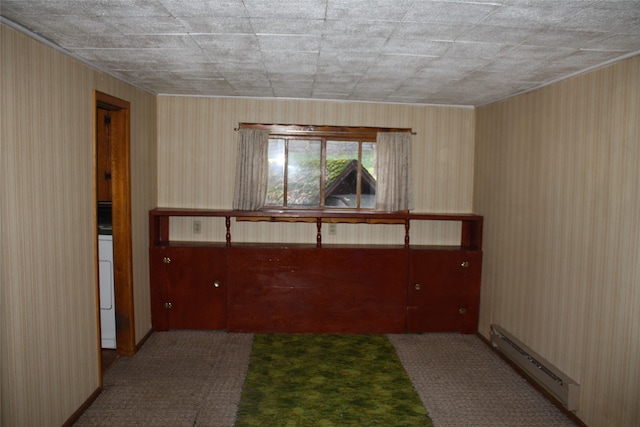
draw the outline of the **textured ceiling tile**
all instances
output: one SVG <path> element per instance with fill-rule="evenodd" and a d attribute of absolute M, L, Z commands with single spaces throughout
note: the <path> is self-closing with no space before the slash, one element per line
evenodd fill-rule
<path fill-rule="evenodd" d="M 448 58 L 444 57 L 433 61 L 426 67 L 416 74 L 416 78 L 443 79 L 447 81 L 458 80 L 462 79 L 473 71 L 487 64 L 493 60 L 489 59 L 474 59 Z"/>
<path fill-rule="evenodd" d="M 238 74 L 229 73 L 223 70 L 219 70 L 229 84 L 236 89 L 241 89 L 248 90 L 251 88 L 263 88 L 270 87 L 272 84 L 264 72 L 260 73 L 252 72 L 245 72 Z"/>
<path fill-rule="evenodd" d="M 453 45 L 453 41 L 431 41 L 420 38 L 390 38 L 381 51 L 388 54 L 410 54 L 428 56 L 438 56 L 442 55 Z"/>
<path fill-rule="evenodd" d="M 340 52 L 333 52 L 321 51 L 318 57 L 317 66 L 317 70 L 319 74 L 327 74 L 336 75 L 349 74 L 360 75 L 368 70 L 378 58 L 378 54 L 374 52 L 369 53 L 365 52 L 357 52 L 344 55 Z"/>
<path fill-rule="evenodd" d="M 325 25 L 325 21 L 321 19 L 315 19 L 311 20 L 305 19 L 257 18 L 251 18 L 249 19 L 251 27 L 256 34 L 295 34 L 320 35 L 324 31 Z"/>
<path fill-rule="evenodd" d="M 214 78 L 210 79 L 204 78 L 199 79 L 183 79 L 175 80 L 180 84 L 188 84 L 193 86 L 199 88 L 199 90 L 212 90 L 217 93 L 219 90 L 223 90 L 227 93 L 231 93 L 234 89 L 223 79 L 216 79 Z"/>
<path fill-rule="evenodd" d="M 568 56 L 555 58 L 553 62 L 559 65 L 578 65 L 582 69 L 595 66 L 615 59 L 620 56 L 620 52 L 610 51 L 586 50 L 579 50 Z"/>
<path fill-rule="evenodd" d="M 640 22 L 636 25 L 629 26 L 627 27 L 621 26 L 617 32 L 620 34 L 635 35 L 640 35 Z M 611 34 L 615 32 L 609 31 L 607 33 Z M 619 27 L 615 27 L 613 28 L 617 28 Z"/>
<path fill-rule="evenodd" d="M 464 42 L 454 42 L 447 50 L 444 56 L 451 58 L 493 58 L 513 48 L 507 45 L 494 43 Z"/>
<path fill-rule="evenodd" d="M 574 73 L 580 70 L 580 68 L 574 64 L 565 64 L 554 63 L 542 66 L 537 70 L 530 72 L 526 77 L 527 81 L 538 82 L 549 82 Z"/>
<path fill-rule="evenodd" d="M 392 22 L 368 20 L 325 20 L 324 33 L 325 35 L 329 34 L 352 37 L 359 37 L 379 39 L 386 39 L 402 24 L 397 22 Z"/>
<path fill-rule="evenodd" d="M 394 80 L 407 78 L 412 76 L 429 65 L 436 57 L 430 57 L 406 55 L 381 55 L 377 61 L 371 66 L 367 72 L 367 76 L 373 76 L 383 78 L 388 78 L 392 75 Z"/>
<path fill-rule="evenodd" d="M 10 7 L 16 9 L 25 14 L 51 15 L 84 16 L 113 16 L 122 17 L 143 16 L 152 17 L 169 16 L 168 12 L 161 4 L 156 1 L 138 0 L 93 0 L 89 1 L 83 0 L 26 0 L 18 1 L 12 1 Z"/>
<path fill-rule="evenodd" d="M 259 46 L 258 41 L 255 35 L 241 34 L 194 34 L 192 37 L 200 47 L 209 51 L 215 54 L 228 54 L 241 56 L 252 55 L 259 55 Z"/>
<path fill-rule="evenodd" d="M 244 17 L 222 17 L 200 16 L 190 16 L 186 17 L 180 17 L 176 18 L 183 28 L 185 32 L 192 33 L 198 33 L 221 34 L 229 33 L 236 34 L 251 34 L 253 30 L 250 20 Z"/>
<path fill-rule="evenodd" d="M 157 49 L 121 49 L 115 50 L 89 49 L 87 50 L 76 50 L 73 52 L 82 57 L 90 58 L 95 57 L 95 62 L 99 65 L 107 66 L 115 70 L 126 70 L 139 69 L 143 71 L 150 70 L 165 70 L 170 72 L 174 70 L 179 62 L 179 55 L 185 52 Z"/>
<path fill-rule="evenodd" d="M 271 82 L 267 81 L 238 81 L 228 80 L 229 85 L 236 91 L 245 93 L 252 90 L 256 90 L 262 92 L 267 91 L 271 91 Z"/>
<path fill-rule="evenodd" d="M 248 16 L 254 18 L 270 18 L 274 17 L 284 19 L 324 19 L 326 10 L 326 0 L 291 0 L 284 2 L 275 2 L 272 0 L 243 0 Z"/>
<path fill-rule="evenodd" d="M 577 49 L 573 48 L 540 46 L 533 46 L 521 45 L 505 51 L 496 59 L 504 59 L 508 60 L 517 59 L 526 60 L 533 63 L 539 63 L 542 61 L 550 61 L 556 58 L 573 54 Z"/>
<path fill-rule="evenodd" d="M 361 77 L 357 84 L 358 87 L 364 85 L 370 86 L 374 85 L 378 85 L 384 88 L 397 88 L 401 83 L 401 79 L 393 79 L 389 78 L 389 76 L 384 74 L 368 72 L 361 76 Z"/>
<path fill-rule="evenodd" d="M 72 35 L 64 39 L 66 46 L 70 48 L 116 49 L 196 49 L 200 50 L 197 45 L 189 36 L 183 35 L 123 35 L 106 33 L 99 35 Z"/>
<path fill-rule="evenodd" d="M 560 1 L 534 3 L 534 6 L 512 6 L 504 5 L 500 7 L 482 21 L 482 24 L 486 25 L 507 27 L 516 26 L 523 28 L 540 28 L 551 27 L 559 25 L 566 19 L 566 14 L 559 11 L 562 6 Z M 576 8 L 575 5 L 570 13 L 575 13 Z"/>
<path fill-rule="evenodd" d="M 542 85 L 640 51 L 640 1 L 514 0 L 238 0 L 0 0 L 0 14 L 14 22 L 69 51 L 86 62 L 150 92 L 192 95 L 277 97 L 302 97 L 386 102 L 471 104 L 485 103 Z"/>
<path fill-rule="evenodd" d="M 531 38 L 540 33 L 540 29 L 513 27 L 503 27 L 484 25 L 480 24 L 472 27 L 467 31 L 456 39 L 458 41 L 466 41 L 490 43 L 499 43 L 504 44 L 517 45 Z"/>
<path fill-rule="evenodd" d="M 412 0 L 395 0 L 391 2 L 383 0 L 332 0 L 328 2 L 326 15 L 328 20 L 333 20 L 337 19 L 344 20 L 370 20 L 393 21 L 401 21 L 414 1 Z"/>
<path fill-rule="evenodd" d="M 476 2 L 465 3 L 441 1 L 416 1 L 411 7 L 403 19 L 403 21 L 443 23 L 456 23 L 475 24 L 483 20 L 491 13 L 495 11 L 498 6 L 492 3 L 483 4 Z"/>
<path fill-rule="evenodd" d="M 326 35 L 322 37 L 321 46 L 322 51 L 344 52 L 361 51 L 369 51 L 381 49 L 385 44 L 387 38 L 371 38 L 364 35 L 360 36 L 353 36 L 341 34 L 334 34 L 330 35 Z"/>
<path fill-rule="evenodd" d="M 135 16 L 132 16 L 124 19 L 110 17 L 109 21 L 117 31 L 123 34 L 162 34 L 185 33 L 188 31 L 181 22 L 175 18 L 170 16 L 164 16 L 151 18 L 143 18 Z"/>
<path fill-rule="evenodd" d="M 312 87 L 314 83 L 314 79 L 313 76 L 296 74 L 290 73 L 269 73 L 269 78 L 273 86 L 280 86 L 289 84 L 293 86 L 302 87 Z"/>
<path fill-rule="evenodd" d="M 213 18 L 232 17 L 246 17 L 245 9 L 242 0 L 217 0 L 213 1 L 203 0 L 160 0 L 158 1 L 172 16 L 181 17 L 200 17 L 204 16 Z"/>
<path fill-rule="evenodd" d="M 455 40 L 462 34 L 473 26 L 459 23 L 455 24 L 420 23 L 412 22 L 402 22 L 396 26 L 392 36 L 393 39 L 413 39 L 436 40 Z"/>
<path fill-rule="evenodd" d="M 320 36 L 311 35 L 289 34 L 285 35 L 265 34 L 259 34 L 257 36 L 260 47 L 262 51 L 311 51 L 315 52 L 319 51 L 320 45 Z"/>
<path fill-rule="evenodd" d="M 177 73 L 170 73 L 170 80 L 182 79 L 189 80 L 210 79 L 225 80 L 224 76 L 214 67 L 210 66 L 206 69 L 192 70 L 181 70 Z"/>
<path fill-rule="evenodd" d="M 353 83 L 354 84 L 358 82 L 364 73 L 342 72 L 333 72 L 327 73 L 319 72 L 315 74 L 315 81 L 319 84 L 324 82 L 328 83 L 349 84 Z"/>
<path fill-rule="evenodd" d="M 116 28 L 113 23 L 103 17 L 96 17 L 92 16 L 81 19 L 70 19 L 66 17 L 60 17 L 56 19 L 52 19 L 46 15 L 25 16 L 17 15 L 13 16 L 9 15 L 10 19 L 19 22 L 28 21 L 27 28 L 37 34 L 43 35 L 46 37 L 55 41 L 63 36 L 70 35 L 79 35 L 95 33 L 102 34 L 112 32 L 119 32 Z M 52 38 L 50 34 L 56 34 L 55 38 Z"/>
<path fill-rule="evenodd" d="M 640 53 L 640 34 L 620 34 L 601 39 L 590 44 L 587 48 L 590 49 L 601 50 L 624 51 L 636 52 Z"/>
<path fill-rule="evenodd" d="M 212 62 L 219 71 L 229 78 L 237 79 L 242 78 L 256 78 L 261 75 L 265 77 L 265 68 L 261 56 L 257 57 L 240 57 L 236 56 L 231 60 L 227 60 L 224 58 L 215 58 Z"/>
<path fill-rule="evenodd" d="M 357 81 L 348 82 L 336 81 L 316 81 L 314 84 L 314 92 L 321 93 L 341 93 L 347 95 L 351 93 L 355 88 L 357 84 Z"/>
<path fill-rule="evenodd" d="M 638 0 L 595 0 L 591 2 L 590 6 L 598 9 L 611 10 L 628 10 L 637 11 L 640 7 Z"/>
<path fill-rule="evenodd" d="M 559 47 L 572 48 L 584 48 L 597 41 L 606 37 L 605 33 L 593 31 L 567 30 L 555 28 L 550 28 L 536 34 L 529 38 L 523 43 L 526 45 Z"/>
<path fill-rule="evenodd" d="M 567 28 L 596 31 L 605 31 L 612 26 L 622 25 L 626 25 L 630 26 L 638 23 L 640 19 L 640 1 L 635 8 L 620 10 L 607 10 L 589 6 L 578 9 L 575 14 L 568 15 L 562 23 L 563 27 Z"/>
<path fill-rule="evenodd" d="M 538 62 L 530 61 L 526 59 L 498 59 L 478 68 L 475 70 L 491 73 L 502 73 L 502 80 L 507 81 L 512 80 L 516 75 L 518 79 L 526 79 L 528 75 L 529 75 L 540 68 L 540 63 Z"/>
<path fill-rule="evenodd" d="M 264 66 L 268 73 L 279 73 L 296 74 L 302 76 L 314 75 L 316 70 L 317 54 L 312 52 L 271 52 L 268 56 L 264 58 Z"/>

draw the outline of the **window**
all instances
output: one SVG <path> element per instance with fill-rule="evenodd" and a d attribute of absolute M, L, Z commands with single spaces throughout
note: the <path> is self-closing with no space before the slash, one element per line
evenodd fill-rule
<path fill-rule="evenodd" d="M 374 208 L 376 183 L 374 166 L 375 162 L 375 146 L 374 142 L 343 140 L 334 137 L 300 137 L 270 136 L 268 150 L 269 171 L 265 206 L 303 208 L 307 207 L 354 208 Z"/>
<path fill-rule="evenodd" d="M 237 169 L 234 209 L 249 210 L 263 208 L 323 209 L 379 209 L 392 211 L 407 209 L 405 181 L 410 174 L 408 164 L 409 138 L 396 138 L 394 135 L 410 136 L 409 129 L 392 129 L 348 127 L 250 124 L 240 124 L 241 135 L 238 156 L 239 165 Z M 266 183 L 266 193 L 258 188 Z M 401 204 L 388 202 L 389 198 L 393 201 L 400 199 Z M 398 164 L 395 157 L 405 159 Z M 263 167 L 259 165 L 266 160 Z"/>

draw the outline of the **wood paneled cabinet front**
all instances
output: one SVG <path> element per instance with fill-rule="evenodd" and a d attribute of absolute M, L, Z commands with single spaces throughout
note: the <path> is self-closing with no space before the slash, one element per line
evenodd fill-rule
<path fill-rule="evenodd" d="M 402 249 L 339 247 L 326 248 L 306 247 L 256 247 L 229 248 L 228 330 L 236 332 L 301 333 L 400 333 L 405 332 L 407 264 L 406 250 Z"/>
<path fill-rule="evenodd" d="M 152 321 L 155 331 L 174 329 L 226 329 L 233 332 L 331 333 L 476 332 L 478 324 L 482 253 L 482 216 L 471 214 L 364 213 L 325 210 L 243 211 L 157 208 L 150 211 L 150 268 Z M 232 242 L 232 219 L 315 223 L 314 243 L 301 244 Z M 404 224 L 404 245 L 339 245 L 322 243 L 323 222 L 343 222 L 351 224 Z M 207 217 L 224 218 L 225 242 L 174 241 L 170 239 L 170 217 Z M 461 223 L 460 244 L 451 246 L 412 245 L 410 241 L 410 224 L 416 221 L 456 221 Z"/>
<path fill-rule="evenodd" d="M 224 248 L 204 246 L 171 246 L 167 247 L 153 247 L 150 252 L 151 264 L 152 316 L 154 330 L 185 329 L 198 329 L 213 330 L 226 328 L 227 313 L 226 295 L 227 291 L 226 280 L 226 252 Z"/>
<path fill-rule="evenodd" d="M 478 326 L 482 252 L 476 251 L 437 249 L 410 249 L 410 267 L 407 306 L 407 332 L 451 332 L 474 333 Z"/>

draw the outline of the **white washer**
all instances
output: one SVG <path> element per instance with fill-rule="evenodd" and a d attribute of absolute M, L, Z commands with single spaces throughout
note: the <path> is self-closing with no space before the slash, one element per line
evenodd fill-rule
<path fill-rule="evenodd" d="M 100 300 L 101 338 L 101 348 L 116 349 L 116 330 L 115 313 L 114 296 L 113 251 L 112 235 L 99 235 L 99 258 Z"/>

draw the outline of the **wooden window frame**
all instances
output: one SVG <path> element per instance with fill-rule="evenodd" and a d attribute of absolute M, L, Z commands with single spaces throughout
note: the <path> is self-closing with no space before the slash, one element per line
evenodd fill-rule
<path fill-rule="evenodd" d="M 362 143 L 375 143 L 379 132 L 408 132 L 413 133 L 411 129 L 403 128 L 363 127 L 317 125 L 280 124 L 241 123 L 235 130 L 244 129 L 260 129 L 269 131 L 269 138 L 281 138 L 285 140 L 298 139 L 317 139 L 321 141 L 321 182 L 326 182 L 326 141 L 335 141 L 358 142 L 358 156 L 361 164 Z M 310 207 L 288 206 L 286 198 L 287 194 L 287 180 L 285 180 L 283 189 L 284 195 L 284 206 L 266 205 L 260 210 L 268 211 L 273 210 L 305 209 L 314 210 L 322 210 L 333 209 L 324 205 L 325 191 L 325 185 L 320 185 L 319 206 Z M 361 193 L 362 171 L 360 166 L 357 172 L 357 206 L 361 205 Z M 348 207 L 346 208 L 333 208 L 341 211 L 373 211 L 374 208 Z M 285 147 L 285 169 L 287 168 L 288 158 L 288 153 Z"/>

